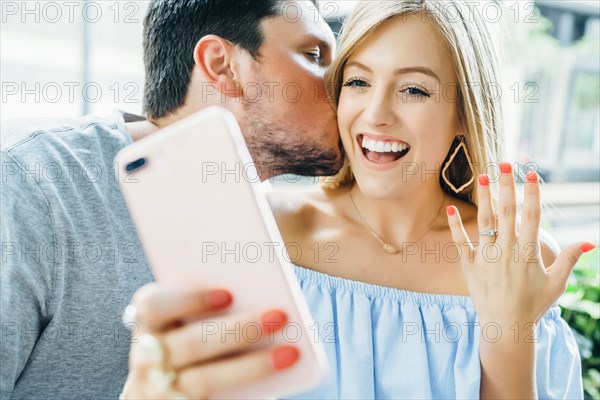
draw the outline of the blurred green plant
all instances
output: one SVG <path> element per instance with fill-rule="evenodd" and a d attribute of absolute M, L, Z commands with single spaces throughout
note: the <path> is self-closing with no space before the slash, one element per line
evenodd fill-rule
<path fill-rule="evenodd" d="M 600 268 L 600 259 L 598 249 L 589 254 L 583 255 L 573 272 L 566 293 L 560 298 L 559 303 L 562 310 L 562 316 L 572 329 L 580 351 L 582 362 L 582 371 L 584 387 L 584 394 L 586 399 L 600 399 Z"/>

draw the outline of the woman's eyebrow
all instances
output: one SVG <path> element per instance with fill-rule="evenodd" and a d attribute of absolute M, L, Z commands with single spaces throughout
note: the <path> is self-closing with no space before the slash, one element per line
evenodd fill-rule
<path fill-rule="evenodd" d="M 439 78 L 430 68 L 421 66 L 413 66 L 409 67 L 405 67 L 394 70 L 394 74 L 397 75 L 403 74 L 405 73 L 416 72 L 431 76 L 439 82 L 441 82 Z M 353 61 L 346 64 L 346 67 L 354 66 L 364 70 L 368 72 L 372 73 L 371 69 L 365 65 L 357 61 Z"/>

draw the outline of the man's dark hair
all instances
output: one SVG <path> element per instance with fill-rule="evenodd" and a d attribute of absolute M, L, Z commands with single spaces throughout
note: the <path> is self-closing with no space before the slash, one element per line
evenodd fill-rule
<path fill-rule="evenodd" d="M 173 112 L 184 103 L 194 65 L 193 51 L 198 41 L 204 36 L 211 34 L 219 36 L 248 51 L 257 60 L 259 56 L 259 50 L 265 40 L 259 24 L 264 18 L 280 15 L 284 0 L 151 0 L 144 22 L 144 33 L 143 40 L 145 69 L 144 110 L 149 118 L 155 119 L 163 117 Z M 312 0 L 315 5 L 317 0 Z"/>

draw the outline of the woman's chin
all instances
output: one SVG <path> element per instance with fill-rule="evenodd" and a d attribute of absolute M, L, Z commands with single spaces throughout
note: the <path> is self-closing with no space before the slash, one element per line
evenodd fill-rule
<path fill-rule="evenodd" d="M 365 177 L 355 176 L 357 184 L 358 185 L 363 196 L 377 200 L 390 200 L 396 198 L 401 197 L 406 193 L 406 189 L 401 182 L 392 182 L 388 179 L 383 179 L 371 177 Z"/>

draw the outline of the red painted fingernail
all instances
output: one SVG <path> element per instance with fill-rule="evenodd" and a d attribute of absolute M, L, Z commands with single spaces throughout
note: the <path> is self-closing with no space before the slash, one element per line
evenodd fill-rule
<path fill-rule="evenodd" d="M 586 253 L 596 248 L 596 246 L 594 243 L 588 242 L 586 243 L 584 243 L 581 247 L 581 251 L 582 253 Z"/>
<path fill-rule="evenodd" d="M 274 349 L 271 353 L 271 362 L 274 369 L 279 370 L 285 369 L 294 364 L 298 360 L 299 356 L 299 350 L 292 346 L 281 346 Z"/>
<path fill-rule="evenodd" d="M 482 186 L 488 186 L 490 181 L 489 182 L 489 177 L 486 175 L 480 175 L 478 178 L 479 184 Z"/>
<path fill-rule="evenodd" d="M 526 178 L 527 182 L 533 183 L 537 183 L 539 181 L 538 174 L 534 171 L 530 171 L 526 174 Z"/>
<path fill-rule="evenodd" d="M 228 290 L 216 289 L 218 290 L 213 290 L 207 293 L 207 304 L 210 309 L 218 309 L 226 307 L 231 304 L 233 299 L 231 294 Z"/>
<path fill-rule="evenodd" d="M 287 315 L 283 312 L 279 310 L 271 310 L 262 315 L 261 320 L 261 324 L 263 331 L 270 333 L 274 332 L 282 328 L 286 324 L 287 320 Z"/>
<path fill-rule="evenodd" d="M 452 206 L 447 206 L 446 209 L 447 214 L 451 216 L 455 214 L 455 208 Z"/>
<path fill-rule="evenodd" d="M 501 164 L 500 162 L 500 169 L 502 173 L 507 174 L 511 172 L 512 171 L 512 167 L 511 167 L 510 163 L 506 162 L 502 162 Z"/>

